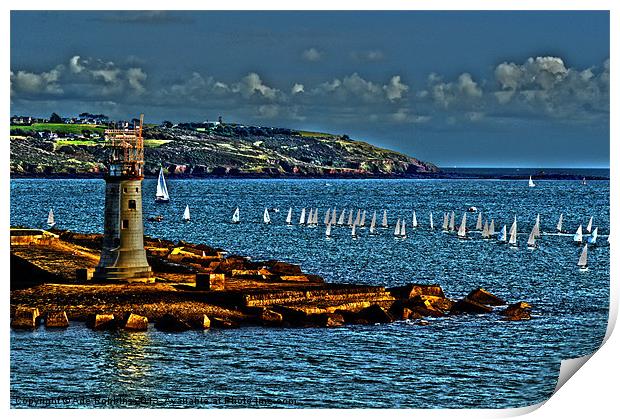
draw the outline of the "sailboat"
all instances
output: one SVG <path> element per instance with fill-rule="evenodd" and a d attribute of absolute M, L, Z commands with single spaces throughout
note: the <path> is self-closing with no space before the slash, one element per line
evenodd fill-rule
<path fill-rule="evenodd" d="M 307 218 L 306 223 L 307 226 L 311 226 L 313 223 L 313 209 L 311 208 L 310 207 Z"/>
<path fill-rule="evenodd" d="M 331 238 L 331 223 L 328 223 L 326 227 L 325 234 L 326 238 Z"/>
<path fill-rule="evenodd" d="M 433 215 L 431 211 L 429 215 L 430 229 L 433 230 L 434 230 Z"/>
<path fill-rule="evenodd" d="M 266 224 L 270 224 L 271 222 L 269 213 L 267 208 L 265 208 L 263 216 L 263 222 Z"/>
<path fill-rule="evenodd" d="M 481 237 L 484 239 L 488 239 L 489 237 L 490 239 L 488 219 L 487 221 L 486 219 L 482 230 Z"/>
<path fill-rule="evenodd" d="M 301 225 L 305 224 L 305 218 L 306 210 L 307 209 L 303 208 L 300 215 L 299 224 Z"/>
<path fill-rule="evenodd" d="M 344 224 L 345 214 L 346 210 L 344 208 L 341 213 L 337 223 L 338 225 L 342 225 Z"/>
<path fill-rule="evenodd" d="M 238 207 L 237 207 L 234 212 L 232 216 L 232 223 L 234 224 L 238 224 L 240 221 L 240 211 Z"/>
<path fill-rule="evenodd" d="M 577 230 L 573 237 L 573 241 L 577 244 L 581 244 L 583 240 L 583 238 L 582 225 L 580 225 Z"/>
<path fill-rule="evenodd" d="M 55 223 L 56 224 L 54 215 L 53 210 L 54 209 L 50 209 L 49 214 L 48 212 L 47 224 L 49 227 L 50 228 L 54 227 Z"/>
<path fill-rule="evenodd" d="M 384 210 L 383 215 L 381 227 L 384 228 L 388 228 L 387 212 L 388 211 Z"/>
<path fill-rule="evenodd" d="M 535 224 L 529 236 L 527 243 L 528 248 L 535 248 L 536 246 L 536 224 Z"/>
<path fill-rule="evenodd" d="M 591 235 L 588 239 L 587 243 L 592 245 L 596 245 L 596 243 L 598 235 L 598 228 L 599 227 L 595 228 Z"/>
<path fill-rule="evenodd" d="M 581 270 L 587 270 L 588 264 L 588 245 L 586 242 L 585 246 L 584 246 L 577 264 Z"/>
<path fill-rule="evenodd" d="M 366 214 L 366 210 L 363 210 L 361 218 L 360 227 L 364 227 L 365 225 Z"/>
<path fill-rule="evenodd" d="M 491 219 L 491 222 L 489 228 L 489 236 L 491 237 L 495 235 L 495 228 L 494 219 Z"/>
<path fill-rule="evenodd" d="M 512 225 L 510 229 L 510 236 L 509 241 L 508 241 L 511 246 L 517 246 L 517 224 L 516 215 Z"/>
<path fill-rule="evenodd" d="M 183 215 L 183 220 L 187 222 L 191 221 L 190 220 L 190 212 L 189 207 L 187 204 Z"/>
<path fill-rule="evenodd" d="M 466 212 L 464 212 L 463 215 L 462 220 L 457 233 L 459 239 L 465 239 L 467 238 L 466 219 Z"/>
<path fill-rule="evenodd" d="M 350 209 L 348 217 L 348 220 L 347 225 L 350 226 L 353 224 L 353 211 L 354 210 Z"/>
<path fill-rule="evenodd" d="M 532 231 L 534 235 L 534 238 L 538 238 L 541 236 L 540 229 L 540 214 L 537 214 L 536 221 Z"/>
<path fill-rule="evenodd" d="M 289 225 L 293 224 L 292 223 L 292 207 L 290 207 L 288 213 L 287 212 L 286 223 Z"/>
<path fill-rule="evenodd" d="M 329 207 L 326 211 L 324 218 L 324 223 L 325 225 L 329 224 L 330 218 L 330 212 L 331 214 Z"/>
<path fill-rule="evenodd" d="M 592 231 L 593 217 L 591 216 L 587 225 L 586 230 L 589 233 L 593 232 Z"/>
<path fill-rule="evenodd" d="M 164 177 L 163 168 L 160 168 L 158 177 L 156 194 L 155 203 L 169 203 L 169 196 L 166 183 Z"/>
<path fill-rule="evenodd" d="M 476 226 L 476 230 L 481 231 L 483 227 L 482 220 L 482 215 L 481 211 L 478 215 Z"/>
<path fill-rule="evenodd" d="M 318 226 L 318 208 L 315 208 L 313 219 L 313 224 L 316 226 Z"/>
<path fill-rule="evenodd" d="M 581 183 L 582 185 L 586 185 L 587 183 L 586 184 L 586 179 L 584 176 Z"/>
<path fill-rule="evenodd" d="M 375 235 L 376 233 L 376 211 L 374 211 L 373 214 L 373 216 L 371 220 L 369 232 L 371 235 Z"/>
<path fill-rule="evenodd" d="M 502 242 L 506 242 L 507 240 L 507 236 L 506 229 L 507 231 L 506 225 L 504 225 L 498 236 L 498 241 Z"/>
<path fill-rule="evenodd" d="M 533 181 L 531 175 L 529 178 L 528 186 L 531 187 L 535 187 L 535 183 Z"/>
<path fill-rule="evenodd" d="M 558 233 L 562 233 L 563 221 L 563 214 L 560 214 L 560 216 L 557 224 L 556 229 Z"/>
<path fill-rule="evenodd" d="M 398 218 L 397 221 L 394 232 L 394 236 L 398 237 L 400 234 L 400 218 Z"/>
<path fill-rule="evenodd" d="M 413 228 L 417 228 L 418 227 L 418 223 L 415 210 L 413 211 L 412 226 Z"/>
<path fill-rule="evenodd" d="M 444 213 L 443 215 L 442 230 L 447 231 L 448 229 L 449 218 L 447 213 Z"/>
<path fill-rule="evenodd" d="M 356 228 L 357 224 L 355 223 L 353 223 L 352 226 L 351 234 L 352 238 L 357 238 Z"/>
<path fill-rule="evenodd" d="M 450 215 L 449 228 L 450 231 L 454 231 L 455 229 L 455 214 L 453 210 Z"/>
<path fill-rule="evenodd" d="M 406 222 L 404 220 L 401 222 L 400 237 L 402 238 L 406 238 Z"/>
<path fill-rule="evenodd" d="M 334 225 L 336 224 L 337 214 L 336 208 L 334 206 L 331 218 L 330 224 Z"/>
<path fill-rule="evenodd" d="M 361 222 L 361 211 L 362 210 L 358 209 L 355 219 L 354 224 L 357 224 L 359 226 Z"/>

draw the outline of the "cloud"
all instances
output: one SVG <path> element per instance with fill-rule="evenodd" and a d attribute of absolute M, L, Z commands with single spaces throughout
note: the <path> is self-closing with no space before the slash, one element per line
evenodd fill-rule
<path fill-rule="evenodd" d="M 140 68 L 129 68 L 127 71 L 127 77 L 129 85 L 133 88 L 136 93 L 141 94 L 145 92 L 145 89 L 143 84 L 147 77 L 146 73 Z"/>
<path fill-rule="evenodd" d="M 84 67 L 81 65 L 79 63 L 80 56 L 75 56 L 70 59 L 69 66 L 70 70 L 74 73 L 79 73 L 83 71 Z"/>
<path fill-rule="evenodd" d="M 431 73 L 428 78 L 430 95 L 437 104 L 444 108 L 454 105 L 461 106 L 471 105 L 477 99 L 479 99 L 484 95 L 482 90 L 469 73 L 462 73 L 455 82 L 443 82 L 441 77 L 435 73 Z"/>
<path fill-rule="evenodd" d="M 383 86 L 383 90 L 384 90 L 389 101 L 394 101 L 402 98 L 404 93 L 408 91 L 409 87 L 401 82 L 401 76 L 393 76 L 388 84 Z"/>
<path fill-rule="evenodd" d="M 232 92 L 239 92 L 243 96 L 247 98 L 256 95 L 272 100 L 275 100 L 279 93 L 279 90 L 265 85 L 257 73 L 251 72 L 232 87 Z"/>
<path fill-rule="evenodd" d="M 302 52 L 302 58 L 306 61 L 313 62 L 317 62 L 321 60 L 324 54 L 315 48 L 313 47 Z"/>
<path fill-rule="evenodd" d="M 304 91 L 304 85 L 299 83 L 295 83 L 291 89 L 291 94 L 294 95 L 305 92 Z"/>
<path fill-rule="evenodd" d="M 368 50 L 366 51 L 355 51 L 351 52 L 351 58 L 357 61 L 361 61 L 372 62 L 380 61 L 384 59 L 384 53 L 380 50 Z"/>
<path fill-rule="evenodd" d="M 30 94 L 44 94 L 59 95 L 63 93 L 63 90 L 59 83 L 60 76 L 64 70 L 64 66 L 62 64 L 47 72 L 36 73 L 20 70 L 15 73 L 11 71 L 10 75 L 11 89 L 11 93 L 18 92 Z"/>

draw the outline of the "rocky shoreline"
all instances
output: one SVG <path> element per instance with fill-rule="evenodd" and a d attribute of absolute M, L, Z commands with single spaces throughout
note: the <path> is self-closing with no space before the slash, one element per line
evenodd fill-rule
<path fill-rule="evenodd" d="M 419 325 L 428 324 L 425 318 L 477 314 L 497 315 L 505 321 L 530 320 L 531 306 L 525 302 L 510 303 L 479 287 L 460 299 L 448 298 L 439 284 L 410 284 L 394 287 L 326 283 L 321 277 L 305 273 L 296 265 L 279 261 L 255 261 L 204 245 L 145 238 L 145 248 L 156 279 L 154 284 L 97 284 L 87 279 L 89 271 L 97 264 L 101 235 L 56 231 L 56 236 L 34 242 L 23 236 L 11 241 L 11 316 L 13 329 L 32 329 L 43 323 L 47 327 L 68 327 L 70 321 L 82 321 L 94 329 L 146 330 L 150 322 L 159 330 L 177 331 L 212 328 L 233 328 L 247 326 L 282 327 L 335 327 L 350 324 L 373 324 L 407 320 Z"/>

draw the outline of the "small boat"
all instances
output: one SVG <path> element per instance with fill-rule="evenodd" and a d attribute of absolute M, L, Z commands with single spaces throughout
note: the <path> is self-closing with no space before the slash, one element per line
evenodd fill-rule
<path fill-rule="evenodd" d="M 536 224 L 535 224 L 529 236 L 527 243 L 528 248 L 535 248 L 536 246 Z"/>
<path fill-rule="evenodd" d="M 266 208 L 265 208 L 263 216 L 263 222 L 266 224 L 270 224 L 271 222 L 271 221 L 268 209 Z"/>
<path fill-rule="evenodd" d="M 232 223 L 234 224 L 238 224 L 240 221 L 240 211 L 238 207 L 237 207 L 234 212 L 232 216 Z"/>
<path fill-rule="evenodd" d="M 306 210 L 307 209 L 303 208 L 300 215 L 299 224 L 301 225 L 305 224 L 305 220 Z"/>
<path fill-rule="evenodd" d="M 512 246 L 517 246 L 517 225 L 516 216 L 514 220 L 510 230 L 510 237 L 508 243 Z"/>
<path fill-rule="evenodd" d="M 563 214 L 560 214 L 560 216 L 557 224 L 556 229 L 558 233 L 562 233 L 564 231 L 562 230 L 563 224 Z"/>
<path fill-rule="evenodd" d="M 356 227 L 356 223 L 353 223 L 352 226 L 351 234 L 352 238 L 357 238 Z"/>
<path fill-rule="evenodd" d="M 490 238 L 489 227 L 488 221 L 485 221 L 482 231 L 481 235 L 483 239 L 488 239 Z"/>
<path fill-rule="evenodd" d="M 401 224 L 400 237 L 402 238 L 406 238 L 406 222 L 403 220 Z"/>
<path fill-rule="evenodd" d="M 325 234 L 326 238 L 331 238 L 331 223 L 328 223 L 326 227 Z"/>
<path fill-rule="evenodd" d="M 473 206 L 470 207 L 466 210 L 469 212 L 476 212 L 478 211 L 477 207 Z"/>
<path fill-rule="evenodd" d="M 371 235 L 375 235 L 376 233 L 376 211 L 374 211 L 373 214 L 370 225 L 369 232 Z"/>
<path fill-rule="evenodd" d="M 538 238 L 541 236 L 540 229 L 540 214 L 537 214 L 536 221 L 532 231 L 534 235 L 534 238 Z"/>
<path fill-rule="evenodd" d="M 360 223 L 360 227 L 365 227 L 366 211 L 367 210 L 363 210 Z"/>
<path fill-rule="evenodd" d="M 418 227 L 418 223 L 415 210 L 413 212 L 412 222 L 412 226 L 413 228 L 417 228 Z"/>
<path fill-rule="evenodd" d="M 313 220 L 313 224 L 316 226 L 318 226 L 318 208 L 315 208 L 314 213 Z"/>
<path fill-rule="evenodd" d="M 491 219 L 491 222 L 489 228 L 489 236 L 491 237 L 495 235 L 495 228 L 494 219 Z"/>
<path fill-rule="evenodd" d="M 286 220 L 286 224 L 291 225 L 292 223 L 292 207 L 290 207 L 288 212 L 287 215 Z"/>
<path fill-rule="evenodd" d="M 348 217 L 348 220 L 347 225 L 350 226 L 353 224 L 353 211 L 354 210 L 350 209 Z"/>
<path fill-rule="evenodd" d="M 186 207 L 184 211 L 183 218 L 183 219 L 185 222 L 189 222 L 190 220 L 190 210 L 188 205 L 186 205 Z"/>
<path fill-rule="evenodd" d="M 335 225 L 336 225 L 337 213 L 336 209 L 334 206 L 331 218 L 330 224 Z"/>
<path fill-rule="evenodd" d="M 329 224 L 330 220 L 330 218 L 331 212 L 329 208 L 326 211 L 324 218 L 324 223 L 325 225 Z"/>
<path fill-rule="evenodd" d="M 450 215 L 449 226 L 449 231 L 455 231 L 455 214 L 453 210 Z"/>
<path fill-rule="evenodd" d="M 47 225 L 50 227 L 48 228 L 53 228 L 55 225 L 56 224 L 54 214 L 53 209 L 50 209 L 49 214 L 48 212 Z"/>
<path fill-rule="evenodd" d="M 459 239 L 465 239 L 467 238 L 466 217 L 467 212 L 464 212 L 463 215 L 462 220 L 457 233 Z"/>
<path fill-rule="evenodd" d="M 338 225 L 342 225 L 344 224 L 345 214 L 346 210 L 344 208 L 341 213 L 337 223 Z"/>
<path fill-rule="evenodd" d="M 533 181 L 531 175 L 529 178 L 528 186 L 531 187 L 535 187 L 535 183 Z"/>
<path fill-rule="evenodd" d="M 429 220 L 430 230 L 434 230 L 433 215 L 433 214 L 431 211 L 429 215 Z"/>
<path fill-rule="evenodd" d="M 588 223 L 586 227 L 586 231 L 589 233 L 593 232 L 592 231 L 593 219 L 593 217 L 591 216 Z"/>
<path fill-rule="evenodd" d="M 587 242 L 584 246 L 577 264 L 581 270 L 587 270 L 588 264 L 588 245 Z"/>
<path fill-rule="evenodd" d="M 591 235 L 588 239 L 587 243 L 591 245 L 596 245 L 596 243 L 598 235 L 598 228 L 599 227 L 595 228 Z"/>
<path fill-rule="evenodd" d="M 448 230 L 449 218 L 448 214 L 446 213 L 443 214 L 442 230 L 446 231 Z"/>
<path fill-rule="evenodd" d="M 359 227 L 361 224 L 361 211 L 362 210 L 358 209 L 355 219 L 354 224 L 357 224 Z"/>
<path fill-rule="evenodd" d="M 502 242 L 506 242 L 507 240 L 507 229 L 505 224 L 502 229 L 498 235 L 498 241 Z"/>
<path fill-rule="evenodd" d="M 576 231 L 573 237 L 573 241 L 577 244 L 581 244 L 583 241 L 583 236 L 582 225 L 580 225 Z"/>
<path fill-rule="evenodd" d="M 169 203 L 169 195 L 163 172 L 163 168 L 160 168 L 157 185 L 156 195 L 155 202 L 158 203 Z"/>
<path fill-rule="evenodd" d="M 384 228 L 388 228 L 387 212 L 388 211 L 384 210 L 383 215 L 381 227 Z"/>
<path fill-rule="evenodd" d="M 581 183 L 582 185 L 586 185 L 587 183 L 586 184 L 586 179 L 584 176 Z"/>
<path fill-rule="evenodd" d="M 311 226 L 313 223 L 313 210 L 314 209 L 310 208 L 307 216 L 306 223 L 307 226 Z"/>
<path fill-rule="evenodd" d="M 400 234 L 401 229 L 400 228 L 400 218 L 398 218 L 397 221 L 394 232 L 394 236 L 398 237 Z"/>
<path fill-rule="evenodd" d="M 483 229 L 482 218 L 482 213 L 478 213 L 478 216 L 476 224 L 476 230 L 481 231 Z"/>
<path fill-rule="evenodd" d="M 148 216 L 147 221 L 154 222 L 161 222 L 163 220 L 163 216 L 159 215 L 153 217 L 149 217 Z"/>

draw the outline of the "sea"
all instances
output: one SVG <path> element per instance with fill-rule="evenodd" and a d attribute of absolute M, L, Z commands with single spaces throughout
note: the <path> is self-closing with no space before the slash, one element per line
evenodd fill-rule
<path fill-rule="evenodd" d="M 458 299 L 480 286 L 510 302 L 526 301 L 534 307 L 531 321 L 507 322 L 496 314 L 429 318 L 427 326 L 409 320 L 380 325 L 350 325 L 334 328 L 247 328 L 168 333 L 152 329 L 141 333 L 91 331 L 77 321 L 65 330 L 11 331 L 10 387 L 12 407 L 127 407 L 230 408 L 247 407 L 320 408 L 512 408 L 532 405 L 549 399 L 556 385 L 561 360 L 590 354 L 600 346 L 606 332 L 609 302 L 609 181 L 540 180 L 531 188 L 525 180 L 437 179 L 390 179 L 356 180 L 310 179 L 169 179 L 170 204 L 155 204 L 156 179 L 144 180 L 144 217 L 163 215 L 162 223 L 145 222 L 145 235 L 205 244 L 259 260 L 277 259 L 300 264 L 305 272 L 319 274 L 328 282 L 394 286 L 415 282 L 440 284 L 448 297 Z M 104 181 L 100 179 L 15 179 L 11 180 L 10 225 L 44 228 L 49 209 L 53 208 L 59 228 L 88 233 L 103 232 Z M 475 207 L 485 220 L 494 219 L 497 232 L 517 218 L 518 246 L 514 248 L 494 240 L 483 240 L 475 228 L 477 213 L 467 213 L 469 241 L 441 231 L 443 213 L 455 211 L 457 226 L 469 207 Z M 362 227 L 354 240 L 348 227 L 334 227 L 328 240 L 323 223 L 326 209 L 366 211 L 366 225 L 376 210 L 378 220 L 386 209 L 390 226 L 373 237 Z M 581 248 L 573 243 L 572 234 L 556 235 L 556 223 L 562 213 L 565 229 L 573 233 L 580 224 L 585 228 L 591 216 L 599 232 L 598 245 L 590 248 L 588 270 L 577 268 Z M 298 224 L 301 208 L 319 208 L 319 227 L 306 227 Z M 535 249 L 527 249 L 526 242 L 538 214 L 543 232 Z M 392 232 L 397 219 L 407 221 L 407 238 L 395 238 Z M 231 215 L 238 206 L 242 222 L 231 225 Z M 188 204 L 192 221 L 184 224 L 181 219 Z M 269 208 L 272 224 L 262 223 L 265 208 Z M 289 207 L 293 212 L 293 226 L 284 223 Z M 411 228 L 415 210 L 419 227 Z M 432 211 L 435 229 L 428 228 Z"/>

